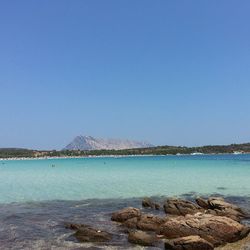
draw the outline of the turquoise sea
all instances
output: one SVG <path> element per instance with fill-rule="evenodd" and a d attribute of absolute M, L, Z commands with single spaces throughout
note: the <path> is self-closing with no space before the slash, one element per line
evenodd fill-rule
<path fill-rule="evenodd" d="M 196 196 L 222 195 L 227 199 L 243 207 L 248 210 L 250 203 L 250 154 L 243 155 L 211 155 L 120 157 L 84 158 L 62 159 L 24 160 L 0 160 L 0 249 L 76 249 L 83 246 L 71 238 L 72 231 L 64 229 L 64 223 L 70 221 L 95 224 L 110 231 L 115 231 L 114 225 L 110 221 L 110 212 L 128 206 L 140 207 L 141 197 L 152 196 L 161 201 L 167 197 L 177 196 L 192 199 Z M 107 247 L 117 249 L 121 244 L 126 247 L 125 235 L 121 234 Z M 133 246 L 127 246 L 129 250 Z M 85 249 L 89 246 L 85 244 Z"/>

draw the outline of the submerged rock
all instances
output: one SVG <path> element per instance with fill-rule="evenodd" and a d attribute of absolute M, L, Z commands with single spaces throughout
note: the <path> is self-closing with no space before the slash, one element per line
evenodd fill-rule
<path fill-rule="evenodd" d="M 140 210 L 136 208 L 130 207 L 126 208 L 125 208 L 119 211 L 113 213 L 111 217 L 111 220 L 119 222 L 124 222 L 129 219 L 136 217 L 139 217 L 141 214 Z"/>
<path fill-rule="evenodd" d="M 160 204 L 156 203 L 151 199 L 147 197 L 145 198 L 144 198 L 142 202 L 142 206 L 146 208 L 150 208 L 158 210 L 160 209 Z"/>
<path fill-rule="evenodd" d="M 186 200 L 178 199 L 168 199 L 164 204 L 164 210 L 166 214 L 179 215 L 194 214 L 203 210 L 201 207 L 194 203 Z"/>
<path fill-rule="evenodd" d="M 228 217 L 216 216 L 215 215 L 198 213 L 199 214 L 191 215 L 181 216 L 170 218 L 162 225 L 160 226 L 159 233 L 165 235 L 166 237 L 171 239 L 176 238 L 194 235 L 197 235 L 208 241 L 215 246 L 217 246 L 229 242 L 233 242 L 241 239 L 247 235 L 249 231 L 249 228 Z"/>
<path fill-rule="evenodd" d="M 212 250 L 214 249 L 213 245 L 199 236 L 195 235 L 191 235 L 193 236 L 189 236 L 178 238 L 171 240 L 166 240 L 165 243 L 165 249 L 170 250 Z"/>
<path fill-rule="evenodd" d="M 154 246 L 156 244 L 157 240 L 157 239 L 156 235 L 150 234 L 143 231 L 137 230 L 135 231 L 133 231 L 129 232 L 128 236 L 128 240 L 130 243 L 137 244 L 144 246 Z"/>
<path fill-rule="evenodd" d="M 112 239 L 112 235 L 109 233 L 99 229 L 96 229 L 84 224 L 66 224 L 66 226 L 65 227 L 69 229 L 76 230 L 76 231 L 73 235 L 78 241 L 83 242 L 106 242 L 111 240 Z"/>

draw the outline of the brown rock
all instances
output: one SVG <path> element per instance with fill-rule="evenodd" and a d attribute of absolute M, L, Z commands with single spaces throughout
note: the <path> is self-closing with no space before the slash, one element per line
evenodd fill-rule
<path fill-rule="evenodd" d="M 200 197 L 197 197 L 196 199 L 196 203 L 201 207 L 205 209 L 209 209 L 210 207 L 211 206 L 207 203 L 209 202 L 204 199 Z"/>
<path fill-rule="evenodd" d="M 128 240 L 129 242 L 135 244 L 137 244 L 145 246 L 154 246 L 157 241 L 157 237 L 154 235 L 138 230 L 130 232 L 129 231 Z"/>
<path fill-rule="evenodd" d="M 156 203 L 149 198 L 145 197 L 147 198 L 144 198 L 142 202 L 142 206 L 146 208 L 150 208 L 158 210 L 160 209 L 160 204 Z"/>
<path fill-rule="evenodd" d="M 76 231 L 73 235 L 78 241 L 83 242 L 104 242 L 109 241 L 112 239 L 112 235 L 110 233 L 103 231 L 102 230 L 93 228 L 87 225 L 81 224 L 67 224 L 66 227 L 67 228 L 74 230 L 76 230 Z"/>
<path fill-rule="evenodd" d="M 176 238 L 188 236 L 193 235 L 197 235 L 210 242 L 215 246 L 229 242 L 233 242 L 243 238 L 248 234 L 249 228 L 227 217 L 217 216 L 209 214 L 204 214 L 198 213 L 194 215 L 179 216 L 174 218 L 169 218 L 164 224 L 160 226 L 159 233 L 164 235 L 168 238 Z"/>
<path fill-rule="evenodd" d="M 243 239 L 233 243 L 228 243 L 225 245 L 221 246 L 215 249 L 218 250 L 249 250 L 250 248 L 250 233 L 248 236 Z"/>
<path fill-rule="evenodd" d="M 149 214 L 142 214 L 137 223 L 137 228 L 144 231 L 157 231 L 162 224 L 166 221 L 166 219 L 161 217 Z"/>
<path fill-rule="evenodd" d="M 119 222 L 123 222 L 127 220 L 135 217 L 139 217 L 141 214 L 140 210 L 136 208 L 130 207 L 126 208 L 125 208 L 119 211 L 113 213 L 111 219 L 111 220 Z"/>
<path fill-rule="evenodd" d="M 219 216 L 225 216 L 237 221 L 240 221 L 247 216 L 239 207 L 233 204 L 227 202 L 221 197 L 210 197 L 207 202 L 208 206 L 209 209 L 208 209 L 207 213 L 215 214 Z"/>
<path fill-rule="evenodd" d="M 138 217 L 134 217 L 134 218 L 129 219 L 124 222 L 123 225 L 128 228 L 132 229 L 136 229 L 137 227 Z"/>
<path fill-rule="evenodd" d="M 194 214 L 198 212 L 203 211 L 203 209 L 196 204 L 192 202 L 180 199 L 168 199 L 164 204 L 164 211 L 167 213 L 165 214 L 183 215 L 190 214 Z"/>
<path fill-rule="evenodd" d="M 233 204 L 227 202 L 221 197 L 210 197 L 207 201 L 204 199 L 199 197 L 195 199 L 197 200 L 196 201 L 199 206 L 205 209 L 206 209 L 206 213 L 212 214 L 220 216 L 225 216 L 230 218 L 239 222 L 244 218 L 248 217 L 247 216 L 239 207 Z"/>
<path fill-rule="evenodd" d="M 77 230 L 82 227 L 87 227 L 89 226 L 84 224 L 70 223 L 65 223 L 65 227 L 66 229 Z"/>
<path fill-rule="evenodd" d="M 217 209 L 211 210 L 213 211 L 217 214 L 215 215 L 221 216 L 225 216 L 230 218 L 239 222 L 244 218 L 244 214 L 241 213 L 233 209 L 228 208 L 221 210 Z"/>
<path fill-rule="evenodd" d="M 212 244 L 207 241 L 203 239 L 199 236 L 195 235 L 196 236 L 192 235 L 194 236 L 190 236 L 178 238 L 171 240 L 166 240 L 165 243 L 165 249 L 172 250 L 213 250 L 214 248 Z"/>
<path fill-rule="evenodd" d="M 207 202 L 208 202 L 209 205 L 211 209 L 217 209 L 221 210 L 226 209 L 232 209 L 238 211 L 242 213 L 244 213 L 241 209 L 241 208 L 235 205 L 225 201 L 222 197 L 210 197 Z"/>

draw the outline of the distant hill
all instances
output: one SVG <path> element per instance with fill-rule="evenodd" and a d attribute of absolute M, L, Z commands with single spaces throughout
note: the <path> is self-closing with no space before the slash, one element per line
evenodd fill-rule
<path fill-rule="evenodd" d="M 144 148 L 153 147 L 153 145 L 145 142 L 141 142 L 128 140 L 116 139 L 109 139 L 97 138 L 90 136 L 77 136 L 73 141 L 64 148 L 64 150 L 120 150 L 125 149 L 140 148 Z"/>

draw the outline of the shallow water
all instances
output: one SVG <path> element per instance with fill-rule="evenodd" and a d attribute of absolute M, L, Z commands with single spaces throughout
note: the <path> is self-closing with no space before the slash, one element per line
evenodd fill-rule
<path fill-rule="evenodd" d="M 79 201 L 60 201 L 38 202 L 4 204 L 0 205 L 0 249 L 79 249 L 139 249 L 143 247 L 133 246 L 127 242 L 127 237 L 122 228 L 116 223 L 110 220 L 112 212 L 128 206 L 141 208 L 141 198 L 136 198 L 132 199 L 98 199 Z M 64 228 L 65 222 L 71 222 L 87 224 L 107 231 L 113 234 L 113 240 L 109 243 L 92 244 L 88 243 L 77 243 L 72 236 L 73 231 Z M 240 206 L 248 212 L 250 212 L 250 198 L 246 197 L 224 197 L 229 201 Z M 154 197 L 155 200 L 162 202 L 167 197 Z M 191 193 L 189 196 L 185 195 L 180 197 L 192 200 L 193 196 Z M 164 211 L 156 211 L 153 213 L 164 214 Z M 250 221 L 245 221 L 245 223 L 250 225 Z M 148 212 L 152 212 L 152 210 L 144 209 Z M 153 247 L 144 249 L 158 249 Z"/>
<path fill-rule="evenodd" d="M 163 202 L 166 197 L 177 196 L 193 200 L 195 196 L 223 195 L 227 200 L 241 206 L 250 213 L 250 155 L 203 155 L 201 156 L 175 156 L 141 157 L 66 159 L 40 160 L 6 161 L 0 161 L 0 249 L 126 249 L 140 249 L 140 247 L 130 245 L 121 227 L 110 220 L 110 216 L 113 211 L 129 206 L 141 207 L 141 196 L 155 196 L 156 200 Z M 88 224 L 108 231 L 114 234 L 113 240 L 108 244 L 80 244 L 71 236 L 73 232 L 64 228 L 64 222 L 74 222 Z M 250 225 L 250 221 L 246 220 L 245 223 Z"/>
<path fill-rule="evenodd" d="M 141 157 L 101 158 L 62 159 L 42 160 L 4 161 L 0 162 L 0 203 L 53 200 L 80 200 L 96 198 L 126 198 L 146 196 L 158 196 L 162 195 L 169 196 L 180 195 L 184 193 L 196 192 L 205 195 L 218 192 L 225 195 L 242 196 L 250 196 L 250 155 L 203 155 L 201 156 L 177 156 Z"/>

